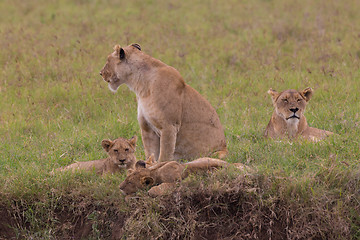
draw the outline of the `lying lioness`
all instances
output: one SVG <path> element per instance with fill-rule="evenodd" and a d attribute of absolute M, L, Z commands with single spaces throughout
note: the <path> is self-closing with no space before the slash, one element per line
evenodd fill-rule
<path fill-rule="evenodd" d="M 293 139 L 301 136 L 301 137 L 311 141 L 318 141 L 334 133 L 331 132 L 311 127 L 308 126 L 306 119 L 304 115 L 305 108 L 313 93 L 312 88 L 307 88 L 302 91 L 291 90 L 287 90 L 280 93 L 276 92 L 275 90 L 271 89 L 267 92 L 271 95 L 273 104 L 275 109 L 265 131 L 265 137 L 276 138 L 281 138 L 288 137 L 289 139 Z"/>
<path fill-rule="evenodd" d="M 89 171 L 94 170 L 97 174 L 114 173 L 124 170 L 130 171 L 135 169 L 136 158 L 134 152 L 135 152 L 137 137 L 135 136 L 130 139 L 125 139 L 120 137 L 113 141 L 109 140 L 103 140 L 101 144 L 104 149 L 108 154 L 108 158 L 97 160 L 82 162 L 77 162 L 65 167 L 59 168 L 55 171 L 63 171 L 70 170 L 74 171 L 80 169 Z"/>
<path fill-rule="evenodd" d="M 136 193 L 139 189 L 152 188 L 148 191 L 151 196 L 162 195 L 165 191 L 172 187 L 175 182 L 179 181 L 186 177 L 191 173 L 219 168 L 230 165 L 226 162 L 218 159 L 208 158 L 201 158 L 199 159 L 185 163 L 181 163 L 174 161 L 163 162 L 157 163 L 149 167 L 146 166 L 145 162 L 139 161 L 136 163 L 135 170 L 127 176 L 125 180 L 120 185 L 120 190 L 125 195 L 130 195 Z M 235 167 L 244 171 L 251 169 L 240 163 L 234 163 Z"/>
<path fill-rule="evenodd" d="M 142 52 L 139 44 L 133 44 L 123 48 L 118 45 L 114 46 L 115 51 L 108 56 L 107 61 L 100 74 L 108 84 L 110 90 L 115 92 L 121 84 L 126 84 L 136 95 L 138 106 L 138 120 L 140 127 L 146 158 L 153 154 L 155 155 L 155 160 L 160 162 L 165 161 L 181 159 L 193 159 L 202 156 L 209 156 L 213 154 L 217 155 L 219 158 L 223 158 L 227 153 L 226 143 L 223 128 L 215 110 L 208 101 L 195 90 L 185 83 L 179 72 L 174 68 Z"/>

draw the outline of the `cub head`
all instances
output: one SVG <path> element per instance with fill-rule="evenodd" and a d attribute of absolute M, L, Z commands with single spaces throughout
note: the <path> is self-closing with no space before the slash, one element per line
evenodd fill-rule
<path fill-rule="evenodd" d="M 107 152 L 112 163 L 119 168 L 130 169 L 134 168 L 134 166 L 136 162 L 136 158 L 134 153 L 136 148 L 136 146 L 137 136 L 135 136 L 130 139 L 119 138 L 113 141 L 109 140 L 103 140 L 101 144 L 105 151 Z"/>
<path fill-rule="evenodd" d="M 100 74 L 104 81 L 108 82 L 109 89 L 114 92 L 116 92 L 120 85 L 126 82 L 128 78 L 132 73 L 132 69 L 129 63 L 129 59 L 131 55 L 134 51 L 141 51 L 141 48 L 139 44 L 133 44 L 123 48 L 118 45 L 114 45 L 114 52 L 107 56 L 107 60 L 105 66 L 101 69 Z"/>
<path fill-rule="evenodd" d="M 126 178 L 120 185 L 120 191 L 125 195 L 130 195 L 135 193 L 140 189 L 142 189 L 150 187 L 154 185 L 154 179 L 150 174 L 150 170 L 146 168 L 146 163 L 143 161 L 137 161 L 135 166 L 135 170 L 129 174 Z"/>
<path fill-rule="evenodd" d="M 307 88 L 302 91 L 291 90 L 287 90 L 279 93 L 271 88 L 268 92 L 271 96 L 273 104 L 274 105 L 276 114 L 285 120 L 286 123 L 295 124 L 299 123 L 300 119 L 304 117 L 305 108 L 312 95 L 313 91 L 311 88 Z"/>

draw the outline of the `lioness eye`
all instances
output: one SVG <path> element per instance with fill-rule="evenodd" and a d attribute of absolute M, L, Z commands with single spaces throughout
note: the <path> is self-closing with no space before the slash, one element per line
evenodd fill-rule
<path fill-rule="evenodd" d="M 130 150 L 127 148 L 126 147 L 125 152 L 128 152 Z"/>
<path fill-rule="evenodd" d="M 118 150 L 116 149 L 113 150 L 115 151 L 113 152 L 118 153 Z"/>
<path fill-rule="evenodd" d="M 283 99 L 283 102 L 288 103 L 288 100 L 287 99 Z"/>
<path fill-rule="evenodd" d="M 301 102 L 301 99 L 298 99 L 297 102 Z"/>

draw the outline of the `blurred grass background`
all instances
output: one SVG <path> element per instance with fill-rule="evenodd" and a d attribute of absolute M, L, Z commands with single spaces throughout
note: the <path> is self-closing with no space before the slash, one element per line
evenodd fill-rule
<path fill-rule="evenodd" d="M 333 191 L 342 189 L 342 183 L 350 181 L 347 172 L 359 173 L 360 100 L 360 3 L 355 0 L 338 1 L 334 0 L 326 1 L 247 0 L 241 1 L 198 0 L 168 1 L 161 0 L 107 1 L 96 0 L 58 1 L 16 1 L 1 0 L 0 5 L 0 127 L 0 202 L 7 202 L 11 199 L 42 199 L 55 189 L 59 195 L 74 191 L 89 193 L 99 192 L 98 198 L 119 197 L 118 185 L 125 176 L 98 177 L 92 174 L 49 176 L 51 169 L 78 161 L 95 160 L 106 156 L 100 145 L 102 139 L 129 138 L 134 135 L 141 136 L 137 120 L 135 95 L 124 84 L 115 95 L 109 91 L 99 72 L 115 44 L 126 45 L 139 42 L 144 52 L 178 69 L 187 83 L 201 93 L 216 108 L 225 129 L 229 151 L 227 161 L 245 163 L 258 169 L 263 173 L 293 178 L 294 187 L 299 185 L 314 192 L 326 189 Z M 280 91 L 291 88 L 300 90 L 311 86 L 315 91 L 305 114 L 310 126 L 332 131 L 339 134 L 320 143 L 293 143 L 265 140 L 262 136 L 273 110 L 270 97 L 266 93 L 270 87 Z M 144 159 L 142 143 L 138 138 L 137 159 Z M 333 175 L 334 171 L 345 174 Z"/>

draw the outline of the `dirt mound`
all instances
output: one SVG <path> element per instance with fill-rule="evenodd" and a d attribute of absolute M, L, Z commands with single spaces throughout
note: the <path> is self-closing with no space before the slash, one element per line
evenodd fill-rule
<path fill-rule="evenodd" d="M 109 239 L 339 239 L 349 239 L 353 236 L 357 236 L 359 229 L 359 206 L 354 200 L 360 196 L 358 191 L 351 195 L 354 198 L 335 199 L 330 196 L 323 198 L 310 197 L 306 199 L 295 192 L 287 193 L 286 182 L 262 176 L 244 176 L 233 178 L 222 178 L 218 175 L 210 178 L 187 180 L 178 185 L 176 189 L 167 195 L 155 199 L 147 196 L 145 192 L 131 199 L 126 204 L 121 196 L 118 202 L 101 201 L 82 196 L 63 196 L 53 209 L 47 209 L 46 215 L 40 214 L 31 216 L 36 219 L 37 226 L 26 217 L 29 210 L 42 211 L 31 204 L 17 203 L 9 209 L 2 207 L 0 214 L 0 239 L 13 239 L 18 236 L 25 238 L 36 238 L 40 232 L 51 233 L 51 237 L 58 239 L 82 239 L 86 238 Z M 341 208 L 339 202 L 347 207 Z"/>
<path fill-rule="evenodd" d="M 10 215 L 8 211 L 4 207 L 0 207 L 0 239 L 15 239 L 16 237 L 15 231 L 11 227 L 16 225 L 15 224 L 14 220 Z"/>
<path fill-rule="evenodd" d="M 156 239 L 337 239 L 339 235 L 346 238 L 350 233 L 350 224 L 326 203 L 312 202 L 306 204 L 297 198 L 291 199 L 283 199 L 274 193 L 278 191 L 272 193 L 274 186 L 270 179 L 259 178 L 247 179 L 242 176 L 229 182 L 222 183 L 214 181 L 210 184 L 200 184 L 193 186 L 193 182 L 188 182 L 178 187 L 174 193 L 161 198 L 159 202 L 150 203 L 141 198 L 130 207 L 135 210 L 127 219 L 125 225 L 127 239 L 141 239 L 147 236 L 152 236 Z"/>

